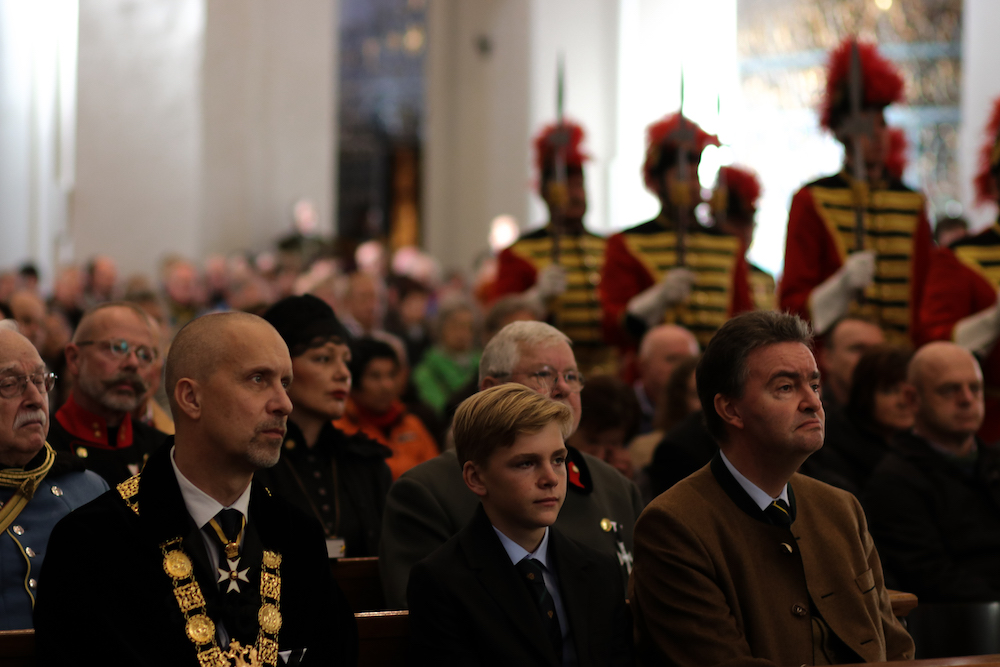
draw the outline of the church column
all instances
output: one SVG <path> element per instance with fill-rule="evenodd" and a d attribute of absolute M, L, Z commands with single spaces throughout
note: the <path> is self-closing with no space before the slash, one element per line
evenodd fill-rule
<path fill-rule="evenodd" d="M 1000 5 L 993 0 L 963 0 L 963 15 L 961 119 L 958 155 L 959 176 L 963 204 L 972 228 L 978 229 L 995 222 L 997 209 L 992 205 L 976 208 L 973 204 L 975 198 L 972 181 L 978 171 L 979 151 L 985 139 L 984 129 L 992 109 L 992 103 L 1000 94 L 1000 79 L 996 74 L 996 63 L 1000 61 L 1000 42 L 996 39 L 1000 31 Z"/>

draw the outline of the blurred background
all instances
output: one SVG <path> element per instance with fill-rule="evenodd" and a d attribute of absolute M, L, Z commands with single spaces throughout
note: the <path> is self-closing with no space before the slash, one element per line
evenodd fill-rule
<path fill-rule="evenodd" d="M 831 136 L 819 131 L 816 114 L 827 51 L 851 33 L 874 42 L 906 75 L 907 103 L 889 108 L 888 123 L 904 130 L 909 145 L 904 182 L 927 193 L 933 219 L 962 214 L 978 228 L 995 220 L 996 210 L 972 207 L 971 177 L 990 100 L 1000 92 L 994 66 L 1000 59 L 1000 3 L 989 0 L 253 0 L 0 0 L 0 270 L 32 262 L 47 290 L 60 268 L 101 254 L 114 257 L 122 274 L 156 274 L 170 257 L 248 256 L 266 268 L 286 251 L 315 245 L 334 256 L 353 256 L 362 242 L 378 240 L 391 251 L 417 246 L 436 258 L 444 272 L 470 271 L 516 235 L 546 220 L 534 187 L 529 138 L 556 115 L 556 61 L 565 61 L 566 113 L 588 130 L 588 228 L 603 235 L 653 217 L 659 208 L 639 178 L 646 125 L 679 107 L 684 71 L 684 112 L 722 140 L 722 148 L 706 150 L 699 176 L 709 189 L 721 164 L 743 163 L 759 171 L 764 187 L 751 261 L 780 273 L 789 198 L 804 182 L 839 169 L 842 150 Z"/>

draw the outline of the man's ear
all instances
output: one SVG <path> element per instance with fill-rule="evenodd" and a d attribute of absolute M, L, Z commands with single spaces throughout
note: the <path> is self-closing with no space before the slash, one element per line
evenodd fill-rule
<path fill-rule="evenodd" d="M 487 489 L 483 481 L 475 464 L 471 461 L 467 461 L 463 467 L 463 478 L 468 488 L 474 493 L 481 498 L 487 496 Z"/>
<path fill-rule="evenodd" d="M 64 352 L 67 370 L 70 376 L 77 377 L 79 376 L 79 367 L 80 349 L 75 343 L 70 343 L 66 345 Z"/>
<path fill-rule="evenodd" d="M 195 420 L 199 419 L 202 409 L 201 400 L 202 396 L 201 392 L 201 388 L 197 381 L 189 378 L 182 378 L 176 384 L 174 390 L 174 400 L 178 408 L 190 419 Z"/>
<path fill-rule="evenodd" d="M 503 384 L 500 380 L 491 376 L 486 376 L 480 383 L 480 391 L 496 386 Z"/>
<path fill-rule="evenodd" d="M 744 423 L 737 406 L 732 399 L 720 393 L 715 395 L 714 400 L 714 407 L 717 413 L 724 422 L 738 429 L 744 429 Z"/>

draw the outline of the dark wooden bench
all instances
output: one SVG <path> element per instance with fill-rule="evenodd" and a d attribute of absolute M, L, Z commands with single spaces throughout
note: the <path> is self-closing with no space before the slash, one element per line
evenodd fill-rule
<path fill-rule="evenodd" d="M 364 667 L 394 667 L 406 664 L 406 654 L 408 642 L 408 612 L 404 610 L 380 612 L 368 612 L 356 614 L 359 638 L 359 666 Z M 0 667 L 35 667 L 35 639 L 33 630 L 0 631 Z"/>
<path fill-rule="evenodd" d="M 351 608 L 355 612 L 380 611 L 385 609 L 385 604 L 378 564 L 378 557 L 367 557 L 365 558 L 351 558 L 331 559 L 330 564 L 332 575 L 344 594 Z"/>

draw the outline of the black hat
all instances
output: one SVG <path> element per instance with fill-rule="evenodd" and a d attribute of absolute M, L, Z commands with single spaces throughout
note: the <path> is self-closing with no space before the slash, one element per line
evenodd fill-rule
<path fill-rule="evenodd" d="M 267 321 L 278 331 L 288 347 L 290 356 L 297 357 L 309 349 L 330 341 L 351 346 L 352 341 L 350 333 L 338 319 L 333 310 L 327 303 L 312 295 L 307 294 L 302 296 L 290 296 L 279 301 L 268 309 L 262 316 Z"/>

